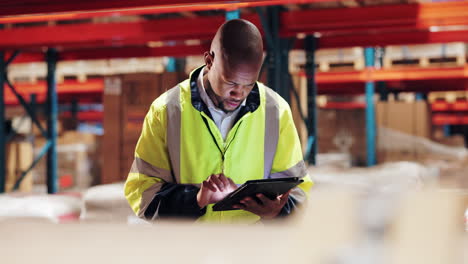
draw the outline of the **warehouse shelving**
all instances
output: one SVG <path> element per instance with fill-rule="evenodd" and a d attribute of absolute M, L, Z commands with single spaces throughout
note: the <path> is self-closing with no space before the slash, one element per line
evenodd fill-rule
<path fill-rule="evenodd" d="M 95 79 L 90 79 L 85 82 L 81 82 L 74 80 L 67 80 L 62 83 L 57 84 L 57 93 L 61 96 L 72 95 L 85 97 L 91 95 L 97 96 L 102 94 L 104 87 L 104 80 L 100 78 L 93 78 Z M 35 93 L 37 97 L 37 103 L 45 103 L 47 98 L 47 85 L 46 81 L 38 81 L 36 84 L 22 83 L 15 85 L 17 90 L 26 98 Z M 6 105 L 15 105 L 19 104 L 19 103 L 15 95 L 5 86 L 5 97 L 4 101 Z"/>
<path fill-rule="evenodd" d="M 354 94 L 359 94 L 363 92 L 363 86 L 366 81 L 386 81 L 388 87 L 396 90 L 405 91 L 425 91 L 468 90 L 468 66 L 463 67 L 441 68 L 428 68 L 424 69 L 418 68 L 383 69 L 346 72 L 320 72 L 316 74 L 316 80 L 319 94 L 333 94 L 337 93 Z M 102 93 L 104 87 L 103 78 L 93 78 L 83 82 L 75 80 L 66 80 L 65 82 L 57 84 L 57 90 L 59 94 L 97 94 Z M 26 97 L 31 94 L 38 94 L 38 102 L 44 102 L 46 90 L 46 81 L 39 81 L 35 84 L 20 83 L 16 85 L 18 90 Z M 5 104 L 14 104 L 18 102 L 10 91 L 5 89 Z M 300 72 L 299 75 L 306 76 L 305 72 Z"/>
<path fill-rule="evenodd" d="M 431 110 L 434 111 L 464 111 L 468 112 L 468 101 L 466 100 L 463 101 L 459 100 L 461 101 L 456 101 L 452 103 L 451 103 L 444 101 L 436 101 L 431 104 Z"/>
<path fill-rule="evenodd" d="M 317 74 L 316 79 L 319 89 L 319 93 L 363 93 L 363 84 L 367 81 L 385 81 L 387 86 L 396 90 L 417 92 L 422 91 L 435 91 L 458 90 L 468 90 L 468 66 L 462 67 L 445 67 L 423 68 L 403 68 L 381 69 L 367 69 L 362 71 L 342 72 L 325 72 Z M 305 76 L 304 71 L 298 74 Z"/>
<path fill-rule="evenodd" d="M 455 114 L 437 113 L 436 113 L 432 115 L 432 124 L 435 125 L 468 125 L 468 114 L 463 114 L 459 113 Z"/>
<path fill-rule="evenodd" d="M 269 85 L 285 97 L 289 98 L 288 64 L 287 52 L 292 49 L 306 49 L 306 74 L 308 81 L 309 99 L 308 126 L 310 135 L 315 136 L 316 127 L 315 98 L 317 91 L 340 92 L 346 87 L 347 91 L 362 93 L 367 85 L 368 143 L 369 150 L 375 147 L 372 135 L 375 131 L 372 101 L 375 81 L 386 81 L 390 87 L 416 87 L 415 83 L 421 83 L 420 89 L 428 89 L 423 82 L 430 83 L 431 89 L 437 90 L 437 82 L 456 82 L 461 90 L 467 88 L 467 67 L 452 69 L 425 69 L 405 70 L 391 69 L 377 70 L 373 68 L 372 48 L 366 49 L 367 67 L 364 71 L 343 73 L 315 73 L 314 53 L 317 49 L 361 46 L 365 47 L 425 43 L 443 43 L 457 41 L 468 42 L 468 1 L 442 3 L 404 4 L 385 6 L 372 6 L 323 10 L 283 10 L 276 5 L 287 4 L 304 4 L 316 2 L 334 2 L 329 0 L 265 1 L 242 1 L 234 4 L 227 1 L 212 0 L 200 2 L 184 0 L 168 1 L 158 1 L 157 7 L 150 0 L 124 1 L 86 1 L 61 3 L 46 3 L 42 0 L 26 1 L 10 1 L 4 1 L 0 10 L 0 23 L 11 23 L 71 20 L 118 14 L 127 15 L 220 9 L 226 10 L 255 6 L 257 13 L 242 14 L 242 18 L 250 20 L 261 29 L 266 42 L 269 77 Z M 42 25 L 22 28 L 11 28 L 0 30 L 0 49 L 9 59 L 18 48 L 22 51 L 15 62 L 44 61 L 44 47 L 48 47 L 48 64 L 49 68 L 47 96 L 49 100 L 56 101 L 57 89 L 59 93 L 68 89 L 74 92 L 82 92 L 90 80 L 76 85 L 55 86 L 54 71 L 56 60 L 80 60 L 164 56 L 183 56 L 199 54 L 206 50 L 217 28 L 226 18 L 221 15 L 199 17 L 167 18 L 114 24 L 96 23 Z M 53 107 L 48 111 L 51 117 L 47 136 L 51 139 L 50 163 L 53 168 L 54 124 L 57 112 L 55 104 L 48 104 Z M 317 144 L 313 140 L 310 148 L 312 153 L 309 160 L 313 162 Z M 0 118 L 2 122 L 5 100 L 1 97 Z M 4 154 L 4 141 L 0 145 L 0 154 Z M 7 63 L 3 57 L 1 61 L 2 71 Z M 97 80 L 94 88 L 85 88 L 95 91 L 99 90 Z M 52 174 L 49 178 L 52 186 L 56 180 Z M 0 161 L 0 169 L 4 171 L 4 161 Z M 371 166 L 374 154 L 370 153 L 369 158 Z M 0 78 L 0 85 L 5 81 Z M 53 186 L 49 191 L 54 192 Z"/>

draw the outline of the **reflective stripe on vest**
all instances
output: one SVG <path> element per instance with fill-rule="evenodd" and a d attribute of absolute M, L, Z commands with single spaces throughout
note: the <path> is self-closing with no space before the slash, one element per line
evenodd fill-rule
<path fill-rule="evenodd" d="M 176 182 L 177 183 L 181 182 L 180 178 L 181 172 L 180 144 L 181 130 L 181 112 L 180 99 L 181 87 L 177 86 L 167 92 L 167 145 L 172 168 Z"/>

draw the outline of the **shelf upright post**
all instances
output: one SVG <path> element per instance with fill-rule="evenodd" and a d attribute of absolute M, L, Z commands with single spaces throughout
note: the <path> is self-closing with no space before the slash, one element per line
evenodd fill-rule
<path fill-rule="evenodd" d="M 5 192 L 6 172 L 6 142 L 5 119 L 5 99 L 4 94 L 5 76 L 6 72 L 5 53 L 2 51 L 0 51 L 0 193 Z"/>
<path fill-rule="evenodd" d="M 50 143 L 50 146 L 47 152 L 47 188 L 49 195 L 58 192 L 58 175 L 57 168 L 58 160 L 56 144 L 57 146 L 57 127 L 58 107 L 58 103 L 56 81 L 56 65 L 58 57 L 57 51 L 53 48 L 49 48 L 46 53 L 47 71 L 47 108 L 46 112 L 47 116 L 47 138 Z"/>
<path fill-rule="evenodd" d="M 366 136 L 367 158 L 367 166 L 372 166 L 376 165 L 376 131 L 375 108 L 374 98 L 375 88 L 375 84 L 373 80 L 368 80 L 365 85 L 366 109 Z M 365 47 L 365 57 L 366 69 L 373 69 L 375 61 L 375 52 L 374 48 L 370 47 Z"/>
<path fill-rule="evenodd" d="M 306 57 L 306 62 L 305 67 L 307 84 L 308 104 L 308 140 L 307 151 L 308 157 L 307 157 L 309 164 L 316 165 L 316 157 L 318 148 L 317 135 L 317 108 L 316 104 L 317 86 L 316 79 L 315 56 L 315 52 L 318 46 L 318 39 L 312 35 L 307 35 L 304 41 L 304 45 Z"/>

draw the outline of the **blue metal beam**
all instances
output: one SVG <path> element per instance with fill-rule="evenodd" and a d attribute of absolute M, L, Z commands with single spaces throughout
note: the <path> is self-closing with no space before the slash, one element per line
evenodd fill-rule
<path fill-rule="evenodd" d="M 0 193 L 5 192 L 6 172 L 6 141 L 5 120 L 5 107 L 4 88 L 6 70 L 5 55 L 3 51 L 0 51 L 0 109 Z"/>
<path fill-rule="evenodd" d="M 226 20 L 239 19 L 240 17 L 240 11 L 239 9 L 235 9 L 237 10 L 226 11 Z"/>
<path fill-rule="evenodd" d="M 57 152 L 56 148 L 57 138 L 57 126 L 58 106 L 58 102 L 56 86 L 56 66 L 58 55 L 57 51 L 51 48 L 46 52 L 47 72 L 47 114 L 48 118 L 47 123 L 48 128 L 47 131 L 47 137 L 50 144 L 47 154 L 47 185 L 48 193 L 56 193 L 58 190 L 57 158 Z"/>
<path fill-rule="evenodd" d="M 424 94 L 422 93 L 416 93 L 415 98 L 416 101 L 421 101 L 426 100 L 424 98 Z"/>
<path fill-rule="evenodd" d="M 166 71 L 169 72 L 176 72 L 177 69 L 176 60 L 174 57 L 169 57 L 168 60 L 168 62 L 166 66 Z"/>
<path fill-rule="evenodd" d="M 307 124 L 308 130 L 308 146 L 306 154 L 306 157 L 310 165 L 311 164 L 316 165 L 316 157 L 318 149 L 317 134 L 317 108 L 316 104 L 317 86 L 315 78 L 316 73 L 315 64 L 315 51 L 317 50 L 317 46 L 318 42 L 316 37 L 312 36 L 306 36 L 304 43 L 306 55 L 306 61 L 305 68 L 307 80 L 308 98 L 308 120 Z"/>
<path fill-rule="evenodd" d="M 166 66 L 166 72 L 185 72 L 186 58 L 183 58 L 169 57 L 168 60 L 168 62 Z"/>
<path fill-rule="evenodd" d="M 443 128 L 444 136 L 446 137 L 450 137 L 451 135 L 451 129 L 450 125 L 444 125 Z"/>
<path fill-rule="evenodd" d="M 367 154 L 367 165 L 370 166 L 376 165 L 376 132 L 375 109 L 374 100 L 375 86 L 375 82 L 366 82 L 365 88 L 366 96 L 366 132 Z M 374 48 L 367 47 L 365 50 L 365 57 L 366 67 L 370 68 L 374 68 L 375 56 L 374 58 L 375 53 Z"/>

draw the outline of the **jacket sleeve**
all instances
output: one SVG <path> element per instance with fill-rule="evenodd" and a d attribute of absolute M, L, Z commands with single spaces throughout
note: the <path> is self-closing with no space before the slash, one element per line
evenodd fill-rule
<path fill-rule="evenodd" d="M 198 186 L 178 184 L 175 179 L 172 170 L 166 142 L 166 127 L 167 123 L 166 110 L 166 106 L 160 102 L 164 100 L 164 96 L 160 96 L 152 105 L 145 118 L 141 134 L 136 146 L 133 164 L 126 181 L 124 190 L 126 198 L 134 212 L 141 218 L 149 220 L 166 217 L 180 217 L 197 218 L 205 213 L 206 209 L 200 209 L 196 200 L 196 196 L 199 190 Z"/>
<path fill-rule="evenodd" d="M 290 108 L 286 101 L 285 102 L 281 97 L 279 101 L 280 108 L 279 114 L 280 128 L 278 142 L 276 153 L 274 158 L 270 178 L 297 177 L 301 178 L 305 181 L 297 187 L 293 188 L 286 204 L 278 216 L 285 216 L 290 214 L 300 205 L 306 202 L 308 195 L 313 183 L 308 174 L 306 165 L 303 159 L 302 150 L 298 134 L 294 124 Z"/>

